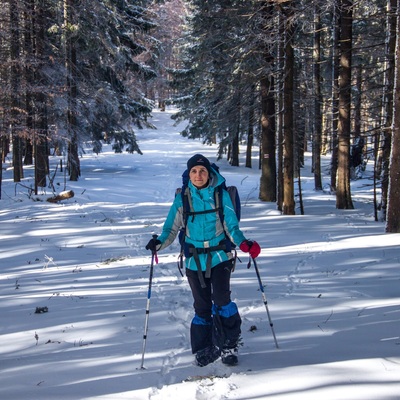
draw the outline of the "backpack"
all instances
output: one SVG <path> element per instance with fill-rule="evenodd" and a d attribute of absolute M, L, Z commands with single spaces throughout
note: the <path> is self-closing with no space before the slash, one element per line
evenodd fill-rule
<path fill-rule="evenodd" d="M 224 226 L 223 203 L 222 205 L 223 194 L 223 190 L 227 191 L 231 199 L 238 221 L 240 221 L 241 213 L 241 203 L 238 191 L 236 186 L 227 186 L 225 182 L 214 191 L 214 199 L 216 208 L 212 210 L 201 211 L 197 212 L 190 211 L 190 194 L 188 186 L 189 180 L 189 172 L 186 168 L 182 175 L 182 187 L 176 189 L 175 196 L 180 194 L 182 197 L 184 224 L 179 233 L 179 241 L 181 245 L 181 250 L 178 262 L 178 266 L 182 276 L 183 276 L 182 270 L 183 266 L 183 255 L 188 256 L 188 255 L 185 251 L 185 245 L 186 227 L 189 216 L 193 218 L 198 214 L 218 212 L 222 226 Z M 235 245 L 228 237 L 225 232 L 226 240 L 225 251 L 231 251 L 235 249 Z M 219 173 L 219 167 L 213 162 L 211 166 L 215 171 Z M 235 252 L 235 261 L 236 259 L 236 250 Z"/>

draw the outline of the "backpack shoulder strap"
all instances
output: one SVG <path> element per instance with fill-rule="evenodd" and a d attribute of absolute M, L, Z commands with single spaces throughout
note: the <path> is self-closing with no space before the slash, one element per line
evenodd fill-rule
<path fill-rule="evenodd" d="M 184 184 L 182 187 L 177 188 L 175 192 L 175 196 L 176 196 L 180 195 L 182 199 L 183 215 L 184 223 L 184 228 L 186 228 L 188 216 L 190 215 L 190 210 L 192 210 L 192 204 L 190 195 L 190 191 L 187 185 Z"/>
<path fill-rule="evenodd" d="M 186 211 L 186 213 L 190 213 L 194 212 L 193 209 L 192 199 L 190 194 L 190 190 L 188 186 L 187 185 L 183 193 L 184 212 L 185 211 Z M 186 206 L 186 210 L 185 210 L 185 206 Z"/>
<path fill-rule="evenodd" d="M 240 197 L 236 186 L 228 186 L 226 189 L 231 199 L 234 210 L 236 214 L 238 220 L 240 221 L 241 215 L 241 206 Z"/>
<path fill-rule="evenodd" d="M 223 227 L 224 219 L 223 200 L 223 190 L 222 186 L 218 186 L 217 188 L 218 189 L 214 191 L 214 197 L 216 210 L 218 210 L 219 217 L 222 225 Z"/>

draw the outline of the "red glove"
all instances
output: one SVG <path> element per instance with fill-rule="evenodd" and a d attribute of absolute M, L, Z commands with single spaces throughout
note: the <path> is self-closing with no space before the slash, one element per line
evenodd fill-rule
<path fill-rule="evenodd" d="M 260 254 L 261 250 L 259 244 L 255 241 L 244 240 L 240 245 L 240 250 L 241 250 L 246 253 L 249 253 L 252 258 L 255 258 Z"/>

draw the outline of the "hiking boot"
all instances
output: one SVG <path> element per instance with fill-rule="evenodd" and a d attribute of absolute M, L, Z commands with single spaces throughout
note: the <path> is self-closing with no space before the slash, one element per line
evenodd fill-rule
<path fill-rule="evenodd" d="M 215 346 L 213 345 L 198 351 L 195 356 L 195 361 L 198 366 L 202 367 L 207 365 L 215 361 L 219 358 L 220 354 L 219 349 Z"/>
<path fill-rule="evenodd" d="M 232 366 L 237 364 L 238 362 L 238 348 L 236 347 L 232 348 L 227 348 L 223 349 L 221 355 L 222 363 L 227 364 L 225 365 L 230 365 Z"/>

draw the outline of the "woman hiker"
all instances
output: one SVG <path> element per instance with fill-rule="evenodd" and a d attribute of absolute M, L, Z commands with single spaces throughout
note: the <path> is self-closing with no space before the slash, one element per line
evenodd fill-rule
<path fill-rule="evenodd" d="M 187 161 L 189 180 L 185 193 L 176 196 L 163 227 L 162 234 L 156 239 L 151 239 L 145 249 L 155 252 L 168 247 L 184 227 L 184 247 L 186 274 L 193 295 L 195 315 L 191 323 L 190 331 L 192 352 L 198 366 L 204 366 L 215 361 L 221 356 L 222 362 L 229 365 L 235 365 L 238 361 L 238 348 L 241 331 L 241 320 L 237 306 L 230 298 L 230 277 L 235 261 L 229 247 L 231 242 L 239 246 L 242 251 L 250 254 L 255 259 L 261 251 L 259 244 L 255 241 L 247 240 L 239 227 L 239 223 L 229 193 L 225 190 L 219 190 L 219 186 L 224 186 L 225 180 L 203 155 L 197 153 Z M 221 199 L 216 199 L 216 191 L 222 194 Z"/>

